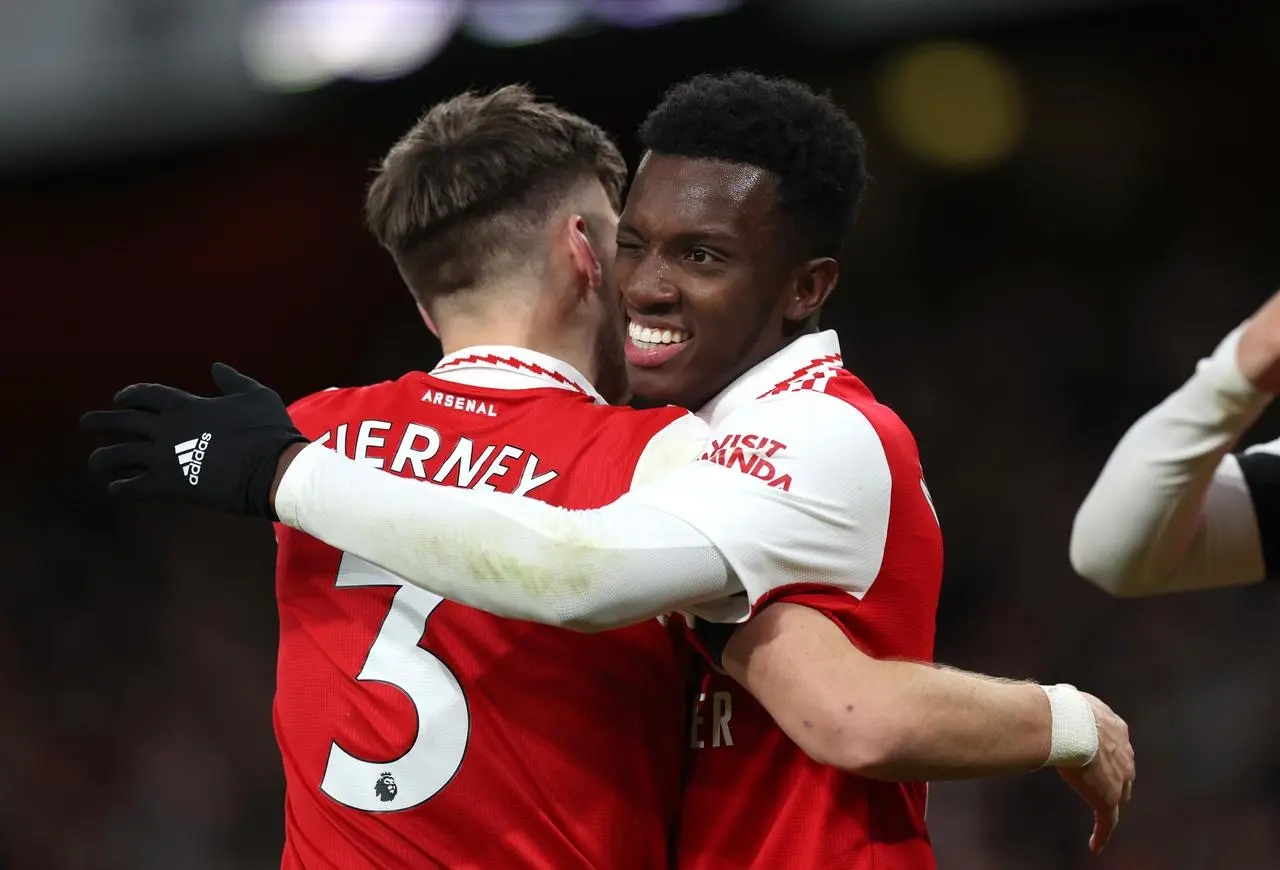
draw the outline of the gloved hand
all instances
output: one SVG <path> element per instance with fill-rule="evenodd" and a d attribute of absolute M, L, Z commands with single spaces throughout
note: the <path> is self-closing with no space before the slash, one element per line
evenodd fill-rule
<path fill-rule="evenodd" d="M 111 496 L 180 501 L 210 507 L 234 514 L 276 518 L 269 500 L 280 454 L 292 444 L 308 441 L 293 424 L 279 394 L 224 364 L 214 363 L 211 376 L 223 395 L 211 399 L 159 384 L 133 384 L 114 396 L 115 410 L 89 412 L 81 420 L 81 427 L 89 432 L 112 433 L 134 439 L 96 449 L 89 456 L 89 468 L 118 477 L 107 486 Z"/>

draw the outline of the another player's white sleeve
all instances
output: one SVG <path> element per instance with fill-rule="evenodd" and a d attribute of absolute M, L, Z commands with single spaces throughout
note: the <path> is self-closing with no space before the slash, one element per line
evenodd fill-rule
<path fill-rule="evenodd" d="M 1076 571 L 1113 595 L 1140 596 L 1253 583 L 1262 579 L 1265 571 L 1256 513 L 1239 461 L 1227 453 L 1272 398 L 1255 390 L 1239 371 L 1235 354 L 1243 326 L 1230 334 L 1182 387 L 1135 423 L 1120 441 L 1077 514 L 1070 543 L 1070 559 Z"/>
<path fill-rule="evenodd" d="M 281 521 L 450 600 L 503 616 L 591 632 L 626 625 L 739 592 L 741 588 L 730 566 L 705 536 L 677 517 L 626 497 L 597 511 L 572 511 L 510 494 L 459 489 L 401 478 L 344 457 L 318 443 L 302 449 L 282 478 L 274 504 Z M 700 423 L 665 428 L 650 456 L 651 468 L 690 458 L 689 436 Z"/>
<path fill-rule="evenodd" d="M 688 608 L 694 614 L 711 622 L 738 622 L 749 617 L 752 607 L 779 587 L 796 584 L 828 585 L 861 599 L 878 575 L 885 552 L 892 492 L 892 476 L 884 447 L 870 421 L 852 404 L 817 392 L 795 391 L 753 402 L 728 415 L 713 431 L 711 444 L 703 460 L 632 492 L 627 498 L 681 519 L 711 540 L 737 576 L 746 593 Z"/>

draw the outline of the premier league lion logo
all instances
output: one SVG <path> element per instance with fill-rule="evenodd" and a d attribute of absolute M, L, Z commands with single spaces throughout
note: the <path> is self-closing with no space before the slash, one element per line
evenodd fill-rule
<path fill-rule="evenodd" d="M 383 772 L 374 787 L 375 793 L 382 802 L 389 802 L 395 799 L 398 792 L 398 787 L 391 773 L 389 772 Z"/>

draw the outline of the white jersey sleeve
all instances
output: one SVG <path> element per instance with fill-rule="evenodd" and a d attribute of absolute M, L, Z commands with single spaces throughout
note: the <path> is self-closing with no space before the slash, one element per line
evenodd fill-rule
<path fill-rule="evenodd" d="M 714 623 L 746 620 L 754 607 L 780 586 L 807 584 L 833 587 L 861 599 L 880 572 L 888 533 L 892 483 L 890 464 L 876 429 L 854 405 L 816 391 L 793 391 L 750 402 L 729 414 L 714 430 L 701 461 L 634 491 L 627 499 L 679 518 L 706 537 L 726 560 L 746 593 L 689 608 L 695 615 Z"/>
<path fill-rule="evenodd" d="M 1136 422 L 1120 441 L 1075 517 L 1070 546 L 1071 565 L 1082 575 L 1113 595 L 1140 596 L 1253 583 L 1263 579 L 1265 569 L 1255 501 L 1241 464 L 1259 478 L 1276 467 L 1275 444 L 1259 447 L 1239 459 L 1228 453 L 1272 398 L 1256 390 L 1240 373 L 1235 358 L 1242 327 L 1231 333 L 1181 388 Z M 1272 474 L 1269 488 L 1280 492 L 1279 480 Z"/>
<path fill-rule="evenodd" d="M 501 616 L 593 632 L 630 624 L 737 593 L 742 589 L 730 567 L 708 539 L 681 519 L 625 497 L 599 510 L 569 510 L 511 494 L 460 489 L 398 477 L 343 456 L 315 442 L 301 450 L 283 476 L 274 503 L 281 522 L 367 561 L 441 597 Z M 700 422 L 664 427 L 645 464 L 651 470 L 689 458 L 692 434 Z"/>

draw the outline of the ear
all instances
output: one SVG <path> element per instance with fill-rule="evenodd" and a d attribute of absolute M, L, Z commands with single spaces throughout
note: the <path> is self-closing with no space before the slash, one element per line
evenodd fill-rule
<path fill-rule="evenodd" d="M 788 321 L 803 322 L 814 316 L 823 306 L 836 286 L 839 275 L 839 264 L 834 258 L 815 258 L 801 266 L 792 288 L 792 296 L 787 300 L 783 315 Z"/>
<path fill-rule="evenodd" d="M 431 333 L 439 340 L 439 332 L 431 316 L 422 304 L 418 302 L 417 308 L 424 322 Z"/>
<path fill-rule="evenodd" d="M 570 215 L 565 227 L 571 264 L 575 273 L 579 276 L 579 283 L 584 297 L 591 296 L 599 286 L 602 280 L 602 264 L 587 234 L 587 222 L 582 215 Z"/>

